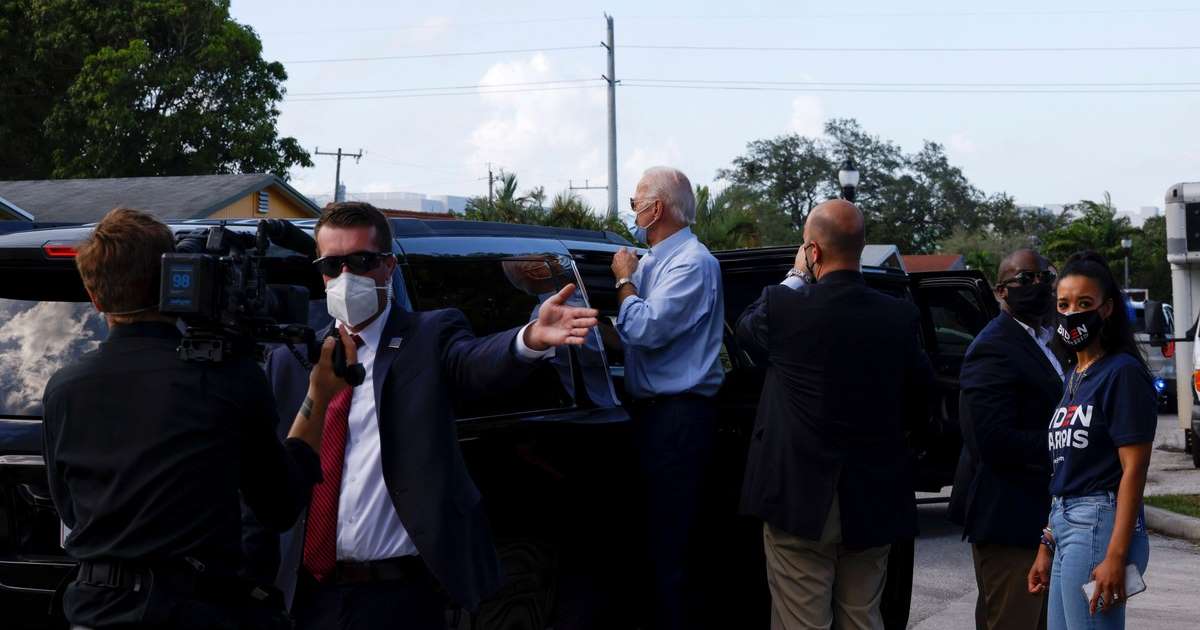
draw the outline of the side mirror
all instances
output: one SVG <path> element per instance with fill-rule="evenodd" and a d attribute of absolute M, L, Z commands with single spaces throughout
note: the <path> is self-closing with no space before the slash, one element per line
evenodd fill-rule
<path fill-rule="evenodd" d="M 1161 301 L 1146 300 L 1144 304 L 1145 330 L 1149 336 L 1151 346 L 1161 348 L 1165 347 L 1169 338 L 1173 336 L 1173 331 L 1168 330 L 1167 321 Z"/>

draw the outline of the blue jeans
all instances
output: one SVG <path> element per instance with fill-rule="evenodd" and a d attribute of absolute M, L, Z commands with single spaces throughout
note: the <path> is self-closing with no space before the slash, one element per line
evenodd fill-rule
<path fill-rule="evenodd" d="M 1123 602 L 1110 612 L 1099 610 L 1093 617 L 1089 612 L 1089 603 L 1081 587 L 1091 580 L 1091 572 L 1104 560 L 1114 527 L 1116 508 L 1116 495 L 1112 491 L 1078 497 L 1054 497 L 1049 520 L 1057 543 L 1052 567 L 1048 609 L 1048 630 L 1123 630 L 1125 626 L 1125 606 Z M 1127 563 L 1136 565 L 1144 575 L 1149 555 L 1149 543 L 1143 516 L 1139 514 L 1127 556 Z"/>

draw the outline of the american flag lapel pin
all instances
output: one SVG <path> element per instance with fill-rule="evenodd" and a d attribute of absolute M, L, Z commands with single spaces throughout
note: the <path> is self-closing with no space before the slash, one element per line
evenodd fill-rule
<path fill-rule="evenodd" d="M 388 348 L 393 349 L 399 349 L 403 341 L 403 337 L 395 337 L 390 340 L 388 344 Z"/>

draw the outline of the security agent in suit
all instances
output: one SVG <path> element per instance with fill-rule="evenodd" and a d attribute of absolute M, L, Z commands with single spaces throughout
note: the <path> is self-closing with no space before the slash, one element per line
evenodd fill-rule
<path fill-rule="evenodd" d="M 325 279 L 330 315 L 362 340 L 357 357 L 368 375 L 349 401 L 344 437 L 337 440 L 335 427 L 328 430 L 320 452 L 324 481 L 315 490 L 307 514 L 282 543 L 278 585 L 286 593 L 298 628 L 375 628 L 386 622 L 400 628 L 444 628 L 445 594 L 463 608 L 474 609 L 500 585 L 501 573 L 480 495 L 468 473 L 457 440 L 451 397 L 472 396 L 515 385 L 531 372 L 537 359 L 551 355 L 556 345 L 581 344 L 596 321 L 596 310 L 565 306 L 574 288 L 570 285 L 542 304 L 537 320 L 519 328 L 476 339 L 460 310 L 409 312 L 391 301 L 390 282 L 396 263 L 391 254 L 392 237 L 386 218 L 369 204 L 349 202 L 329 205 L 316 228 L 319 267 Z M 300 407 L 303 396 L 297 385 L 298 365 L 288 352 L 275 352 L 268 363 L 268 373 L 283 408 Z"/>
<path fill-rule="evenodd" d="M 919 313 L 913 305 L 868 288 L 859 269 L 865 236 L 862 212 L 848 202 L 833 199 L 814 208 L 806 223 L 795 267 L 781 285 L 771 286 L 739 317 L 736 333 L 742 346 L 768 365 L 751 441 L 741 500 L 741 511 L 764 520 L 764 544 L 772 606 L 772 628 L 883 628 L 880 610 L 890 544 L 916 535 L 916 511 L 905 438 L 907 428 L 925 420 L 932 374 L 919 340 Z"/>
<path fill-rule="evenodd" d="M 1051 346 L 1052 331 L 1043 325 L 1046 314 L 1053 310 L 1054 274 L 1048 268 L 1048 262 L 1032 250 L 1018 250 L 1003 259 L 994 291 L 1003 311 L 984 328 L 969 347 L 962 365 L 960 419 L 965 443 L 952 493 L 951 518 L 964 526 L 964 538 L 971 542 L 979 593 L 976 609 L 978 629 L 1044 629 L 1046 622 L 1046 595 L 1028 595 L 1025 575 L 1036 556 L 1039 543 L 1038 533 L 1048 518 L 1050 465 L 1045 446 L 1045 427 L 1062 393 L 1062 363 Z"/>

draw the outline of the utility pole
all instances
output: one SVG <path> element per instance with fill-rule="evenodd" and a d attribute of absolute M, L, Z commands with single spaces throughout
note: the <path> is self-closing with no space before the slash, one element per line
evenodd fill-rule
<path fill-rule="evenodd" d="M 608 127 L 608 218 L 613 221 L 617 218 L 618 208 L 617 196 L 618 192 L 617 175 L 615 88 L 618 82 L 615 75 L 615 50 L 613 17 L 605 13 L 607 29 L 607 44 L 602 43 L 607 50 L 607 76 L 602 77 L 607 81 Z"/>
<path fill-rule="evenodd" d="M 494 192 L 494 177 L 490 161 L 488 164 L 488 206 L 491 210 L 494 206 L 493 198 Z"/>
<path fill-rule="evenodd" d="M 358 152 L 353 154 L 343 152 L 342 148 L 339 147 L 335 153 L 331 152 L 320 152 L 318 146 L 314 151 L 314 155 L 331 156 L 336 156 L 337 160 L 335 175 L 334 202 L 345 201 L 341 192 L 340 170 L 341 162 L 343 157 L 354 157 L 357 164 L 363 155 L 361 147 Z"/>

